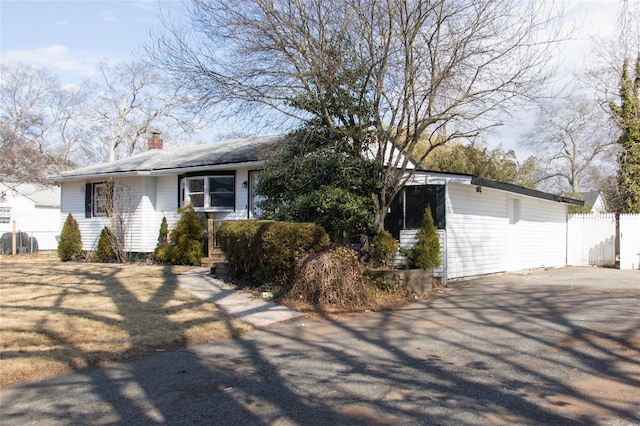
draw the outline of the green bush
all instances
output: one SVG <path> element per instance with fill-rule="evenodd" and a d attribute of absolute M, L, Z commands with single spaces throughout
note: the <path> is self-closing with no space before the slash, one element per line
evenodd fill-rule
<path fill-rule="evenodd" d="M 412 248 L 405 251 L 405 254 L 410 268 L 428 269 L 437 267 L 441 264 L 439 236 L 435 227 L 430 208 L 428 205 L 424 214 L 422 226 L 420 230 L 417 243 Z"/>
<path fill-rule="evenodd" d="M 196 213 L 192 205 L 188 205 L 187 207 L 179 209 L 181 216 L 169 235 L 169 244 L 167 250 L 166 257 L 172 264 L 196 265 L 200 265 L 203 254 L 203 246 L 202 237 L 205 227 L 203 221 Z"/>
<path fill-rule="evenodd" d="M 225 255 L 230 271 L 236 276 L 251 276 L 252 271 L 256 271 L 260 264 L 256 250 L 257 243 L 256 236 L 260 227 L 268 221 L 246 220 L 240 221 L 227 221 L 222 223 L 218 229 L 217 236 L 218 243 Z"/>
<path fill-rule="evenodd" d="M 374 253 L 375 257 L 374 262 L 377 266 L 388 266 L 392 265 L 395 256 L 399 248 L 399 244 L 393 236 L 388 231 L 383 229 L 379 232 L 374 241 Z"/>
<path fill-rule="evenodd" d="M 264 224 L 258 231 L 259 239 L 258 252 L 261 270 L 265 279 L 269 282 L 284 285 L 290 284 L 295 276 L 296 261 L 302 254 L 318 252 L 329 247 L 330 243 L 329 237 L 322 227 L 315 224 L 308 223 L 273 222 Z"/>
<path fill-rule="evenodd" d="M 99 237 L 95 253 L 95 257 L 96 261 L 103 263 L 115 262 L 118 261 L 118 244 L 116 236 L 110 228 L 104 227 Z"/>
<path fill-rule="evenodd" d="M 218 241 L 228 261 L 230 270 L 237 276 L 258 277 L 269 283 L 284 285 L 289 285 L 294 280 L 296 260 L 305 253 L 317 252 L 326 248 L 330 245 L 328 236 L 322 227 L 314 224 L 247 220 L 248 221 L 232 221 L 224 222 L 218 230 Z"/>
<path fill-rule="evenodd" d="M 81 235 L 78 223 L 73 217 L 71 213 L 69 213 L 61 231 L 60 240 L 58 247 L 58 255 L 62 261 L 67 261 L 74 260 L 81 256 L 82 252 L 82 244 Z"/>

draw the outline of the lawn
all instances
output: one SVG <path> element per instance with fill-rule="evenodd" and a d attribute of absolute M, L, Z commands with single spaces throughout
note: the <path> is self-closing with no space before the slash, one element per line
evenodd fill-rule
<path fill-rule="evenodd" d="M 211 303 L 205 302 L 177 286 L 176 274 L 186 271 L 187 267 L 131 264 L 62 263 L 55 258 L 5 259 L 0 260 L 0 386 L 42 379 L 101 365 L 109 361 L 122 361 L 136 358 L 152 353 L 182 346 L 235 337 L 249 330 L 250 326 L 228 316 Z"/>

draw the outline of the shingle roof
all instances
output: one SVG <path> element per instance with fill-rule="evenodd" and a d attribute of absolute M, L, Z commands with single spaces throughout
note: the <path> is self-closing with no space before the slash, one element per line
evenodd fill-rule
<path fill-rule="evenodd" d="M 51 207 L 56 208 L 60 207 L 60 188 L 57 186 L 48 187 L 36 186 L 37 185 L 23 183 L 18 185 L 9 185 L 2 183 L 1 186 L 3 191 L 14 191 L 19 194 L 32 200 L 37 207 Z"/>
<path fill-rule="evenodd" d="M 284 141 L 286 136 L 274 136 L 247 138 L 202 145 L 188 146 L 158 150 L 150 150 L 128 158 L 112 162 L 84 167 L 63 172 L 58 178 L 62 180 L 75 177 L 111 174 L 115 175 L 132 172 L 146 172 L 219 165 L 262 161 L 275 153 Z"/>

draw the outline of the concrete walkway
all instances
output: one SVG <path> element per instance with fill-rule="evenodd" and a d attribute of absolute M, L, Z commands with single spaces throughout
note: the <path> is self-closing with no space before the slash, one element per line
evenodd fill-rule
<path fill-rule="evenodd" d="M 247 292 L 241 290 L 220 280 L 209 274 L 209 268 L 198 268 L 177 276 L 179 286 L 191 292 L 201 299 L 212 302 L 228 314 L 240 319 L 256 327 L 261 327 L 303 316 L 304 315 L 272 301 L 259 298 Z"/>

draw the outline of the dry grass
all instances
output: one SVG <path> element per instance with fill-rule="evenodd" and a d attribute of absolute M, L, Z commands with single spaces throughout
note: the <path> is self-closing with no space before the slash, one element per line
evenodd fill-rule
<path fill-rule="evenodd" d="M 29 258 L 20 260 L 0 259 L 0 386 L 4 386 L 46 378 L 99 365 L 106 362 L 132 359 L 160 350 L 238 336 L 250 329 L 248 325 L 229 317 L 213 304 L 201 300 L 177 286 L 176 275 L 188 269 L 183 267 L 129 264 L 60 263 L 56 258 Z"/>

